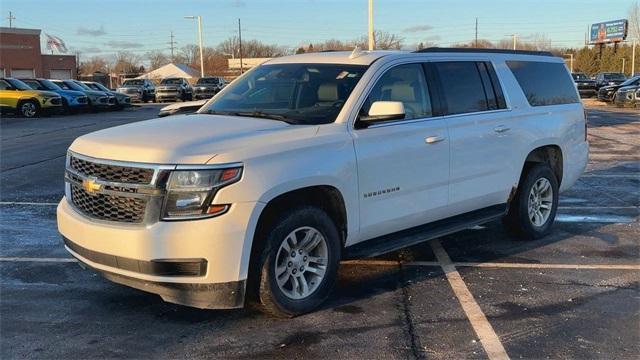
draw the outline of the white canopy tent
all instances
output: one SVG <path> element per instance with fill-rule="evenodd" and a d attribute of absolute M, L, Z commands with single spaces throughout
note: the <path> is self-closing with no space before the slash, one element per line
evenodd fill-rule
<path fill-rule="evenodd" d="M 136 79 L 142 79 L 159 80 L 170 77 L 177 77 L 184 78 L 188 80 L 194 80 L 200 77 L 200 72 L 184 64 L 178 64 L 170 63 L 152 71 L 136 77 Z"/>

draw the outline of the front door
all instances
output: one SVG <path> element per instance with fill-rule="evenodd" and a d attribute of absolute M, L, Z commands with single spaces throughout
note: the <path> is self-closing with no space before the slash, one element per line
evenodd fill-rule
<path fill-rule="evenodd" d="M 360 206 L 360 234 L 359 241 L 390 233 L 438 219 L 446 209 L 448 201 L 449 161 L 449 148 L 448 131 L 446 123 L 442 118 L 433 116 L 427 81 L 421 64 L 405 64 L 389 69 L 378 81 L 367 98 L 361 113 L 368 114 L 368 109 L 374 101 L 401 101 L 405 107 L 406 119 L 383 123 L 375 123 L 366 128 L 354 130 L 354 141 L 357 159 Z"/>

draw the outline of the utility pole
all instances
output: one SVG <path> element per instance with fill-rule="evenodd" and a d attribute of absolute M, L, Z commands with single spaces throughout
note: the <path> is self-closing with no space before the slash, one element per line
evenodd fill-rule
<path fill-rule="evenodd" d="M 634 76 L 635 74 L 635 66 L 636 58 L 635 60 L 636 52 L 636 40 L 633 40 L 632 45 L 632 58 L 631 71 L 631 75 Z"/>
<path fill-rule="evenodd" d="M 174 40 L 174 35 L 172 30 L 170 33 L 170 42 L 169 42 L 171 53 L 171 62 L 173 63 L 175 58 L 174 55 L 175 46 L 176 42 Z"/>
<path fill-rule="evenodd" d="M 197 19 L 198 27 L 199 48 L 200 52 L 200 59 L 201 77 L 204 77 L 204 69 L 203 54 L 202 33 L 202 17 L 200 16 L 186 16 L 183 18 L 188 19 Z"/>
<path fill-rule="evenodd" d="M 572 53 L 563 54 L 566 56 L 570 56 L 570 72 L 573 73 L 574 66 L 573 68 L 574 60 L 574 54 Z"/>
<path fill-rule="evenodd" d="M 625 59 L 623 56 L 622 61 L 622 71 L 621 71 L 624 75 L 625 69 Z"/>
<path fill-rule="evenodd" d="M 475 23 L 475 48 L 478 48 L 478 19 L 476 16 Z"/>
<path fill-rule="evenodd" d="M 374 50 L 375 46 L 374 34 L 373 19 L 373 0 L 369 0 L 368 3 L 368 50 L 370 51 Z"/>
<path fill-rule="evenodd" d="M 238 20 L 238 25 L 239 45 L 239 51 L 240 69 L 240 73 L 242 76 L 243 70 L 243 59 L 242 46 L 241 27 L 241 21 L 239 17 Z"/>
<path fill-rule="evenodd" d="M 510 35 L 513 37 L 513 50 L 516 50 L 517 48 L 517 36 L 519 35 L 515 34 Z"/>
<path fill-rule="evenodd" d="M 17 18 L 13 17 L 11 10 L 10 12 L 9 10 L 9 16 L 7 17 L 9 24 L 9 28 L 13 27 L 12 26 L 12 20 L 14 20 Z"/>

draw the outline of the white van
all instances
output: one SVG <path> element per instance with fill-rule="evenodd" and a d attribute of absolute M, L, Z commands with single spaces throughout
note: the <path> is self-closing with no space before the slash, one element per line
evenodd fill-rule
<path fill-rule="evenodd" d="M 165 301 L 202 308 L 239 308 L 247 299 L 259 303 L 268 313 L 288 317 L 313 310 L 330 295 L 341 259 L 377 255 L 500 218 L 514 235 L 523 239 L 537 239 L 551 232 L 560 193 L 570 187 L 584 171 L 588 156 L 585 112 L 564 61 L 548 53 L 494 50 L 436 49 L 413 52 L 363 51 L 311 53 L 272 59 L 237 78 L 195 114 L 165 117 L 107 129 L 79 137 L 70 147 L 66 164 L 66 195 L 58 206 L 58 226 L 68 251 L 82 263 L 116 282 L 160 295 Z"/>

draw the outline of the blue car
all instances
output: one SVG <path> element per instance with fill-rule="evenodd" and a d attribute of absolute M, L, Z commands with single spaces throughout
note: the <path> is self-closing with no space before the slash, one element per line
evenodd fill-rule
<path fill-rule="evenodd" d="M 75 111 L 88 109 L 89 105 L 87 96 L 82 91 L 68 90 L 64 90 L 49 80 L 45 79 L 21 79 L 22 81 L 35 90 L 41 90 L 54 92 L 60 95 L 62 99 L 63 107 L 65 113 L 75 112 Z"/>

